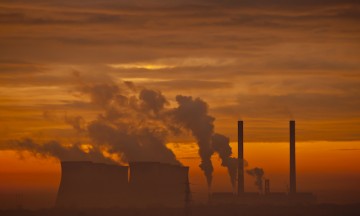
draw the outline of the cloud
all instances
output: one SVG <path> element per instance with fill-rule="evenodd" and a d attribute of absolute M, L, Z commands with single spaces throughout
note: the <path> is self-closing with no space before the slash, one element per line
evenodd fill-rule
<path fill-rule="evenodd" d="M 77 99 L 90 96 L 78 94 L 67 95 L 76 83 L 70 74 L 74 71 L 79 71 L 90 87 L 102 83 L 118 84 L 124 80 L 138 82 L 150 89 L 158 89 L 174 104 L 173 95 L 188 94 L 205 99 L 211 106 L 210 112 L 221 118 L 218 124 L 221 131 L 231 130 L 231 122 L 241 116 L 259 121 L 274 121 L 287 118 L 291 114 L 309 124 L 306 139 L 357 139 L 357 96 L 359 92 L 359 41 L 360 30 L 357 26 L 359 15 L 359 2 L 350 0 L 286 1 L 282 0 L 268 1 L 215 1 L 211 0 L 181 1 L 117 1 L 113 0 L 65 1 L 56 0 L 12 1 L 5 0 L 0 2 L 0 21 L 4 29 L 0 37 L 0 80 L 1 88 L 0 99 L 7 103 L 2 110 L 7 110 L 13 105 L 13 122 L 21 122 L 23 117 L 17 106 L 46 110 L 57 109 L 68 109 L 75 112 L 74 116 L 99 109 L 99 104 L 108 105 L 105 97 L 97 105 L 78 102 Z M 332 118 L 331 124 L 341 124 L 343 128 L 335 131 L 326 118 Z M 331 135 L 324 137 L 316 135 L 318 127 Z M 112 96 L 112 90 L 97 93 Z M 108 115 L 117 114 L 113 110 L 109 110 Z M 37 125 L 37 117 L 33 117 L 33 124 Z M 229 139 L 237 139 L 232 133 Z M 263 133 L 268 132 L 266 124 Z"/>
<path fill-rule="evenodd" d="M 235 60 L 236 59 L 223 59 L 207 58 L 201 57 L 203 58 L 195 57 L 192 57 L 188 58 L 183 58 L 185 59 L 179 58 L 159 59 L 153 62 L 138 62 L 122 64 L 111 64 L 108 66 L 117 69 L 142 69 L 153 70 L 168 69 L 182 67 L 209 67 L 214 66 L 219 67 L 234 64 Z"/>
<path fill-rule="evenodd" d="M 239 95 L 237 104 L 222 106 L 213 109 L 212 112 L 218 116 L 232 119 L 236 116 L 246 120 L 248 119 L 259 126 L 251 128 L 248 133 L 249 141 L 284 141 L 288 139 L 288 134 L 285 129 L 287 126 L 287 121 L 291 119 L 296 119 L 300 126 L 298 140 L 304 141 L 315 140 L 327 140 L 331 141 L 348 140 L 359 140 L 360 138 L 356 132 L 360 128 L 354 123 L 359 120 L 358 110 L 359 104 L 357 99 L 357 94 L 326 94 L 304 93 L 293 93 L 295 94 L 275 95 Z M 231 134 L 231 137 L 236 137 L 236 134 Z M 272 125 L 278 125 L 276 128 Z M 344 130 L 339 128 L 347 128 Z"/>
<path fill-rule="evenodd" d="M 42 73 L 45 71 L 46 67 L 45 65 L 32 63 L 25 62 L 17 60 L 10 60 L 0 59 L 0 77 L 5 78 L 11 76 L 15 76 L 32 75 Z"/>
<path fill-rule="evenodd" d="M 233 86 L 232 82 L 220 81 L 196 80 L 180 80 L 182 79 L 174 80 L 170 80 L 158 81 L 150 79 L 146 79 L 142 84 L 146 86 L 153 87 L 155 87 L 163 89 L 167 89 L 171 91 L 178 90 L 183 90 L 184 88 L 188 90 L 192 89 L 199 90 L 204 89 L 208 89 L 209 91 L 219 89 L 225 89 L 232 88 Z"/>

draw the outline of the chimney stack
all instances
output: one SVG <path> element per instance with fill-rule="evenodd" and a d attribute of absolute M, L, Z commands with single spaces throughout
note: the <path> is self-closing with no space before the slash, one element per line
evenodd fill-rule
<path fill-rule="evenodd" d="M 290 130 L 290 193 L 296 193 L 296 168 L 295 149 L 295 122 L 296 121 L 292 120 L 289 122 Z"/>
<path fill-rule="evenodd" d="M 244 166 L 243 149 L 243 121 L 238 121 L 238 195 L 244 193 Z"/>
<path fill-rule="evenodd" d="M 270 194 L 270 180 L 269 179 L 265 179 L 265 194 L 267 194 L 265 195 Z"/>

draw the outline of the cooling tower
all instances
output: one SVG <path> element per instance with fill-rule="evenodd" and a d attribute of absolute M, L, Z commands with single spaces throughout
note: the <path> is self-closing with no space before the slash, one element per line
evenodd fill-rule
<path fill-rule="evenodd" d="M 243 149 L 243 121 L 238 121 L 238 195 L 244 193 L 244 166 Z"/>
<path fill-rule="evenodd" d="M 188 174 L 189 168 L 183 166 L 167 164 L 156 162 L 132 162 L 130 165 L 130 186 L 132 193 L 132 204 L 138 207 L 159 206 L 181 207 L 184 206 L 185 200 L 190 192 Z"/>
<path fill-rule="evenodd" d="M 296 193 L 296 167 L 295 150 L 296 146 L 295 145 L 295 122 L 296 121 L 292 120 L 289 122 L 290 130 L 290 193 Z"/>
<path fill-rule="evenodd" d="M 128 167 L 124 166 L 113 165 L 92 163 L 93 162 L 77 161 L 71 161 L 67 162 L 61 162 L 61 179 L 56 202 L 56 207 L 69 208 L 85 208 L 122 206 L 126 204 L 128 192 Z"/>

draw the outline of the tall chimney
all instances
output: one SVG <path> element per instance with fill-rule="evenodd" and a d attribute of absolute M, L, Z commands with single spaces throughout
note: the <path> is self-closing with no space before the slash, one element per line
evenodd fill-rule
<path fill-rule="evenodd" d="M 238 121 L 238 195 L 244 193 L 244 166 L 243 149 L 243 121 Z"/>
<path fill-rule="evenodd" d="M 290 130 L 290 193 L 296 193 L 296 168 L 295 149 L 295 122 L 296 121 L 292 120 L 289 122 Z"/>
<path fill-rule="evenodd" d="M 265 179 L 265 194 L 270 194 L 270 180 L 269 179 Z"/>

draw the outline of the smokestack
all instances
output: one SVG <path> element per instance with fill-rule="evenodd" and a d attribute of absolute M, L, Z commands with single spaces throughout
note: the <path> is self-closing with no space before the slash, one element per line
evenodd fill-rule
<path fill-rule="evenodd" d="M 238 195 L 244 193 L 244 166 L 243 149 L 243 121 L 238 121 Z"/>
<path fill-rule="evenodd" d="M 265 179 L 265 194 L 270 194 L 270 180 L 269 179 Z"/>
<path fill-rule="evenodd" d="M 289 122 L 290 130 L 290 193 L 296 193 L 296 171 L 295 148 L 295 122 L 296 121 L 292 120 Z"/>

